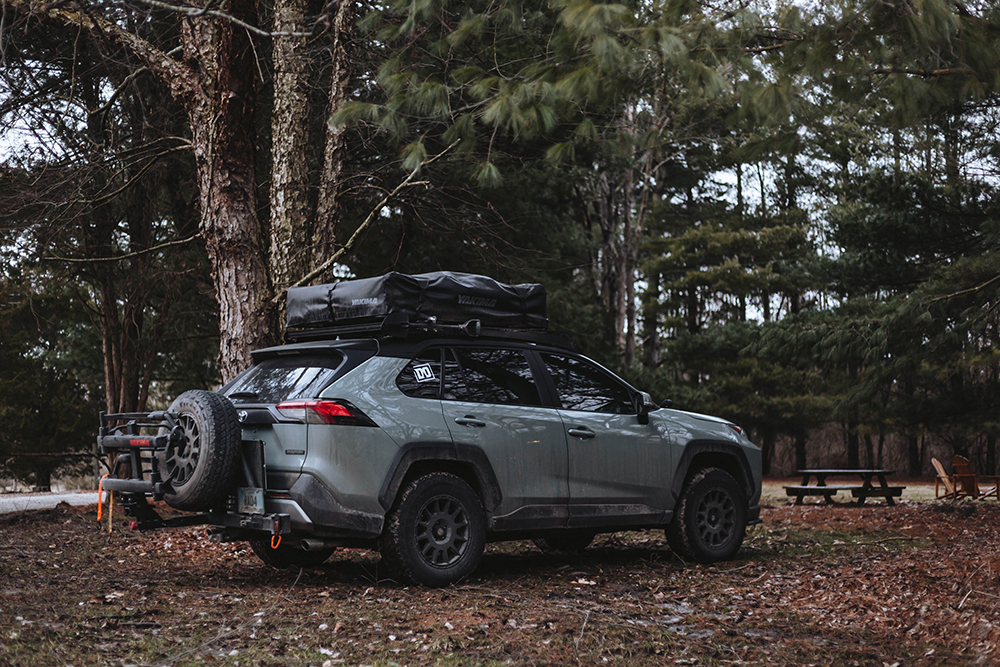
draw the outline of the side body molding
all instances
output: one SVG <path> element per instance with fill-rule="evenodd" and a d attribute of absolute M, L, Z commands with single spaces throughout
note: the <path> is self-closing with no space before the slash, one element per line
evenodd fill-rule
<path fill-rule="evenodd" d="M 491 512 L 501 503 L 502 495 L 500 486 L 488 457 L 480 448 L 463 444 L 432 442 L 417 442 L 407 444 L 400 448 L 380 489 L 378 499 L 381 506 L 388 511 L 392 504 L 408 472 L 415 466 L 439 464 L 445 463 L 444 468 L 453 467 L 457 464 L 466 469 L 471 469 L 482 492 L 484 507 L 487 513 Z"/>

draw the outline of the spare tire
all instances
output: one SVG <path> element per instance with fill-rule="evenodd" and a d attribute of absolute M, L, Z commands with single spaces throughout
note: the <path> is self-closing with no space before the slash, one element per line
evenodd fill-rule
<path fill-rule="evenodd" d="M 206 511 L 218 506 L 237 483 L 241 459 L 241 432 L 236 409 L 228 399 L 216 393 L 193 389 L 178 396 L 167 410 L 175 414 L 181 437 L 172 439 L 165 450 L 159 455 L 161 475 L 173 490 L 163 496 L 167 504 L 176 509 L 188 511 Z"/>

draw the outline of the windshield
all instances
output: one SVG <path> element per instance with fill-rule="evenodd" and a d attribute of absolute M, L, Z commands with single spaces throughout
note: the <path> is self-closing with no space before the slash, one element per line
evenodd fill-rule
<path fill-rule="evenodd" d="M 298 355 L 266 359 L 235 379 L 223 392 L 235 404 L 275 404 L 283 401 L 318 397 L 321 391 L 336 379 L 347 358 L 343 353 L 337 352 L 323 355 Z"/>

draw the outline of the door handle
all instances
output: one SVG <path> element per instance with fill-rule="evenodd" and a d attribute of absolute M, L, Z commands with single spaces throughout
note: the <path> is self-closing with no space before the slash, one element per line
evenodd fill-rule
<path fill-rule="evenodd" d="M 588 428 L 582 427 L 577 427 L 568 429 L 568 433 L 572 436 L 577 437 L 583 439 L 590 439 L 596 437 L 596 433 Z"/>
<path fill-rule="evenodd" d="M 486 427 L 486 422 L 478 419 L 471 415 L 467 415 L 464 417 L 455 418 L 455 422 L 460 425 L 472 427 Z"/>

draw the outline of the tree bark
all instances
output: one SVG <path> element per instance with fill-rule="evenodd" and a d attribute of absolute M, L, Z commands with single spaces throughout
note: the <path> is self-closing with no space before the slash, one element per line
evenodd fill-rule
<path fill-rule="evenodd" d="M 310 217 L 308 166 L 309 131 L 308 62 L 305 52 L 305 37 L 280 35 L 275 37 L 273 47 L 274 71 L 274 99 L 271 122 L 272 145 L 270 207 L 271 218 L 269 264 L 275 291 L 279 295 L 309 268 L 308 258 L 303 256 L 308 236 L 307 230 Z M 307 5 L 306 0 L 278 0 L 274 6 L 274 26 L 276 32 L 303 32 Z"/>
<path fill-rule="evenodd" d="M 256 92 L 253 51 L 245 29 L 238 28 L 228 21 L 201 17 L 196 19 L 185 19 L 182 34 L 187 78 L 183 86 L 175 83 L 175 94 L 183 97 L 192 131 L 201 211 L 201 226 L 212 269 L 219 309 L 220 343 L 220 369 L 224 383 L 251 364 L 250 351 L 275 343 L 275 312 L 269 297 L 272 291 L 262 249 L 261 230 L 256 210 L 254 162 L 253 104 Z M 230 12 L 239 19 L 252 20 L 251 4 L 244 0 L 230 5 Z"/>
<path fill-rule="evenodd" d="M 344 176 L 344 162 L 346 155 L 346 134 L 343 128 L 328 120 L 324 145 L 323 166 L 320 176 L 318 203 L 312 241 L 314 269 L 323 265 L 336 251 L 337 227 L 340 216 Z M 352 3 L 344 1 L 336 4 L 334 12 L 330 18 L 330 43 L 331 71 L 327 112 L 331 119 L 350 99 L 350 87 L 353 70 L 348 48 L 353 36 L 354 9 Z M 331 280 L 329 272 L 321 280 Z"/>

